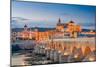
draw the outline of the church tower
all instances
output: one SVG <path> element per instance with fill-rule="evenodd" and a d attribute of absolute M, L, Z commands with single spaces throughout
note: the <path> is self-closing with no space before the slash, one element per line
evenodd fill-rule
<path fill-rule="evenodd" d="M 61 24 L 61 19 L 59 17 L 58 22 L 56 28 L 56 29 L 58 32 L 62 32 L 64 29 L 64 27 L 62 23 Z"/>
<path fill-rule="evenodd" d="M 24 27 L 24 31 L 27 31 L 28 29 L 27 25 L 25 23 Z"/>
<path fill-rule="evenodd" d="M 58 21 L 57 26 L 61 25 L 61 19 L 59 17 Z"/>

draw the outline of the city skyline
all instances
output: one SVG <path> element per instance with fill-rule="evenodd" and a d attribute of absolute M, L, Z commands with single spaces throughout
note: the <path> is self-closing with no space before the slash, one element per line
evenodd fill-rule
<path fill-rule="evenodd" d="M 14 28 L 21 28 L 26 24 L 30 27 L 36 27 L 34 26 L 42 27 L 46 27 L 53 28 L 55 27 L 57 23 L 59 18 L 61 18 L 62 23 L 65 23 L 71 21 L 71 20 L 78 24 L 82 26 L 82 28 L 91 29 L 95 29 L 95 23 L 96 23 L 95 19 L 96 7 L 94 6 L 77 5 L 73 5 L 69 4 L 68 5 L 62 4 L 56 4 L 46 3 L 28 2 L 23 2 L 25 1 L 20 2 L 16 1 L 12 1 L 12 16 L 11 27 Z"/>
<path fill-rule="evenodd" d="M 81 5 L 67 4 L 46 3 L 40 2 L 28 2 L 12 0 L 11 25 L 11 34 L 10 38 L 11 50 L 11 66 L 28 66 L 38 65 L 51 64 L 71 63 L 82 62 L 92 62 L 96 61 L 96 28 L 95 30 L 96 22 L 96 6 Z"/>

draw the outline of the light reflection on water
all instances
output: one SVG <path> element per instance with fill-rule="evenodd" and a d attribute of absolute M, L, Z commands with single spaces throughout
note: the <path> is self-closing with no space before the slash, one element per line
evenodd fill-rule
<path fill-rule="evenodd" d="M 15 55 L 13 56 L 12 57 L 12 66 L 15 65 L 26 65 L 24 63 L 24 59 L 25 59 L 24 55 Z"/>

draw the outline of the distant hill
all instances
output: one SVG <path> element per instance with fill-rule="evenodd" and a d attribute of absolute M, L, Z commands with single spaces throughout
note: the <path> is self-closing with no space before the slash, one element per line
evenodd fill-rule
<path fill-rule="evenodd" d="M 84 32 L 92 31 L 90 29 L 82 29 L 83 33 Z M 92 30 L 95 32 L 97 30 Z"/>
<path fill-rule="evenodd" d="M 14 28 L 10 30 L 13 32 L 20 32 L 24 30 L 24 28 Z M 37 29 L 40 31 L 45 31 L 50 30 L 54 30 L 56 28 L 40 28 L 38 27 Z M 90 29 L 82 29 L 83 32 L 87 32 L 91 30 Z M 35 28 L 31 28 L 31 30 L 34 30 Z M 93 31 L 95 31 L 94 29 Z M 29 29 L 28 28 L 28 30 L 29 30 Z"/>
<path fill-rule="evenodd" d="M 20 32 L 24 30 L 24 28 L 14 28 L 10 30 L 13 32 Z M 54 30 L 56 28 L 37 28 L 39 31 L 45 31 L 50 30 Z M 35 28 L 31 28 L 31 30 L 34 30 Z M 29 30 L 29 29 L 28 28 L 28 30 Z"/>

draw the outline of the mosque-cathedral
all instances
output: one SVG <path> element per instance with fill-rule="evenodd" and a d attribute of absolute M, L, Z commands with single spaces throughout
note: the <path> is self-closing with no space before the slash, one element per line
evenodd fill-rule
<path fill-rule="evenodd" d="M 63 37 L 76 38 L 78 37 L 78 34 L 82 32 L 82 29 L 80 25 L 75 24 L 75 22 L 74 21 L 70 21 L 66 23 L 62 23 L 60 18 L 59 17 L 58 22 L 56 25 L 56 28 L 53 30 L 41 31 L 40 32 L 36 26 L 34 30 L 30 30 L 32 29 L 27 27 L 29 26 L 25 25 L 24 28 L 25 29 L 21 32 L 18 32 L 17 34 L 17 38 L 25 39 L 29 39 L 40 40 L 47 40 L 53 37 Z M 95 32 L 91 32 L 89 33 L 95 34 Z M 13 36 L 15 34 L 14 32 Z"/>

